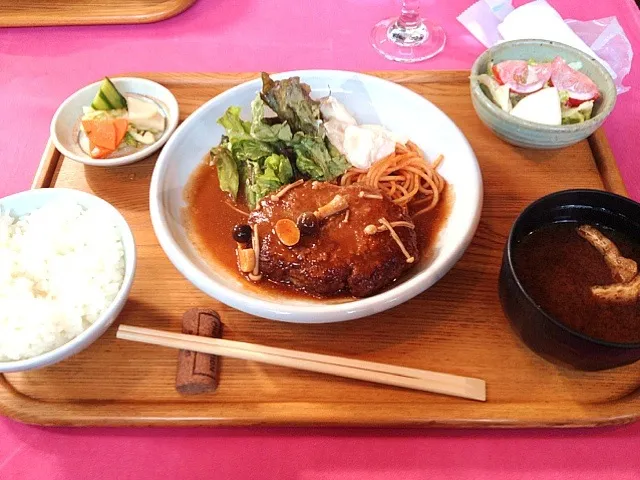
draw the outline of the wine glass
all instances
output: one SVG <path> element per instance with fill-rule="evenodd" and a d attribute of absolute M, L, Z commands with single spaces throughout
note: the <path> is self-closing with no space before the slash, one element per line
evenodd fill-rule
<path fill-rule="evenodd" d="M 419 0 L 402 0 L 402 6 L 401 15 L 383 20 L 376 24 L 371 33 L 371 42 L 374 48 L 383 56 L 394 61 L 410 63 L 426 60 L 440 53 L 444 47 L 446 39 L 446 35 L 442 27 L 420 17 L 419 10 Z"/>

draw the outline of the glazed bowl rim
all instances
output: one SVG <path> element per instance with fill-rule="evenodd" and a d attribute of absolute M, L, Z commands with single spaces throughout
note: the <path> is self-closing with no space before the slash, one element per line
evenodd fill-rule
<path fill-rule="evenodd" d="M 470 81 L 472 96 L 481 104 L 483 108 L 487 109 L 501 120 L 523 128 L 543 133 L 567 133 L 581 131 L 587 131 L 605 120 L 613 110 L 617 101 L 617 92 L 614 82 L 609 73 L 599 62 L 578 49 L 562 43 L 553 41 L 532 39 L 522 39 L 502 42 L 486 50 L 476 58 L 470 72 Z M 601 94 L 602 102 L 596 115 L 581 123 L 561 125 L 548 125 L 518 118 L 504 111 L 493 103 L 481 87 L 476 77 L 481 74 L 480 66 L 484 64 L 497 52 L 521 45 L 539 45 L 543 44 L 557 49 L 559 55 L 563 52 L 569 52 L 580 58 L 583 63 L 588 63 L 601 72 L 604 76 L 608 91 L 613 93 L 604 92 L 600 85 L 598 85 Z"/>

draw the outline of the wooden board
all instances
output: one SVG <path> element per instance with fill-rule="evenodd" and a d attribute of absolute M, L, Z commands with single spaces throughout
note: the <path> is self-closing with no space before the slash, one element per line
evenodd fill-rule
<path fill-rule="evenodd" d="M 47 0 L 0 0 L 0 27 L 50 26 L 59 25 L 137 24 L 157 22 L 177 15 L 191 6 L 196 0 Z"/>
<path fill-rule="evenodd" d="M 223 359 L 219 389 L 216 393 L 186 398 L 174 390 L 177 351 L 115 340 L 115 326 L 90 348 L 65 362 L 39 371 L 0 376 L 0 408 L 4 414 L 27 422 L 52 425 L 301 425 L 430 426 L 477 427 L 590 426 L 631 422 L 640 416 L 640 364 L 597 373 L 581 373 L 557 367 L 532 354 L 511 331 L 498 302 L 497 281 L 502 250 L 512 221 L 528 203 L 550 192 L 575 187 L 591 187 L 626 193 L 603 132 L 599 131 L 589 140 L 563 150 L 542 152 L 515 148 L 495 138 L 478 120 L 470 103 L 467 72 L 379 73 L 425 96 L 448 114 L 464 132 L 477 155 L 484 177 L 485 197 L 481 223 L 471 246 L 458 264 L 441 281 L 420 296 L 385 313 L 345 323 L 324 325 L 294 325 L 258 319 L 229 308 L 201 294 L 174 269 L 157 243 L 148 215 L 148 188 L 155 158 L 119 168 L 86 167 L 64 158 L 49 146 L 33 187 L 69 187 L 92 192 L 119 207 L 132 228 L 139 248 L 138 269 L 130 298 L 118 322 L 179 331 L 181 314 L 193 305 L 216 307 L 225 323 L 224 338 L 370 360 L 484 378 L 488 386 L 488 401 L 483 403 L 375 385 L 231 359 Z M 154 74 L 146 76 L 168 86 L 178 98 L 183 119 L 207 100 L 239 82 L 254 78 L 254 74 Z"/>

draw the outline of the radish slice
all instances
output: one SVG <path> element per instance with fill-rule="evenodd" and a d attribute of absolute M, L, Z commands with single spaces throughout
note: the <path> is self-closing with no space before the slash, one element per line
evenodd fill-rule
<path fill-rule="evenodd" d="M 529 65 L 529 71 L 533 73 L 539 80 L 544 80 L 544 83 L 548 82 L 551 76 L 551 64 L 547 63 L 539 63 L 541 64 Z"/>
<path fill-rule="evenodd" d="M 551 70 L 548 64 L 529 65 L 525 60 L 508 60 L 499 63 L 494 66 L 494 72 L 499 82 L 509 87 L 513 92 L 521 94 L 531 93 L 539 90 L 545 86 L 549 80 L 551 75 Z"/>
<path fill-rule="evenodd" d="M 586 75 L 572 68 L 560 57 L 556 57 L 551 64 L 551 83 L 559 90 L 563 90 L 568 92 L 570 99 L 581 102 L 598 98 L 599 94 L 598 88 L 594 82 Z"/>
<path fill-rule="evenodd" d="M 584 103 L 589 101 L 593 101 L 594 99 L 583 100 L 579 100 L 574 98 L 568 98 L 568 99 L 565 104 L 568 107 L 575 107 L 579 106 Z"/>

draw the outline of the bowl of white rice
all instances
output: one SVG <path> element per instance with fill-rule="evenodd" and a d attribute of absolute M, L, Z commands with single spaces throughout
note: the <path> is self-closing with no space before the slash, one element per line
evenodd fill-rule
<path fill-rule="evenodd" d="M 109 203 L 93 195 L 75 190 L 54 188 L 30 190 L 0 199 L 0 372 L 12 372 L 36 369 L 56 363 L 83 350 L 100 337 L 114 321 L 126 303 L 132 285 L 136 263 L 136 248 L 132 232 L 122 215 Z"/>

